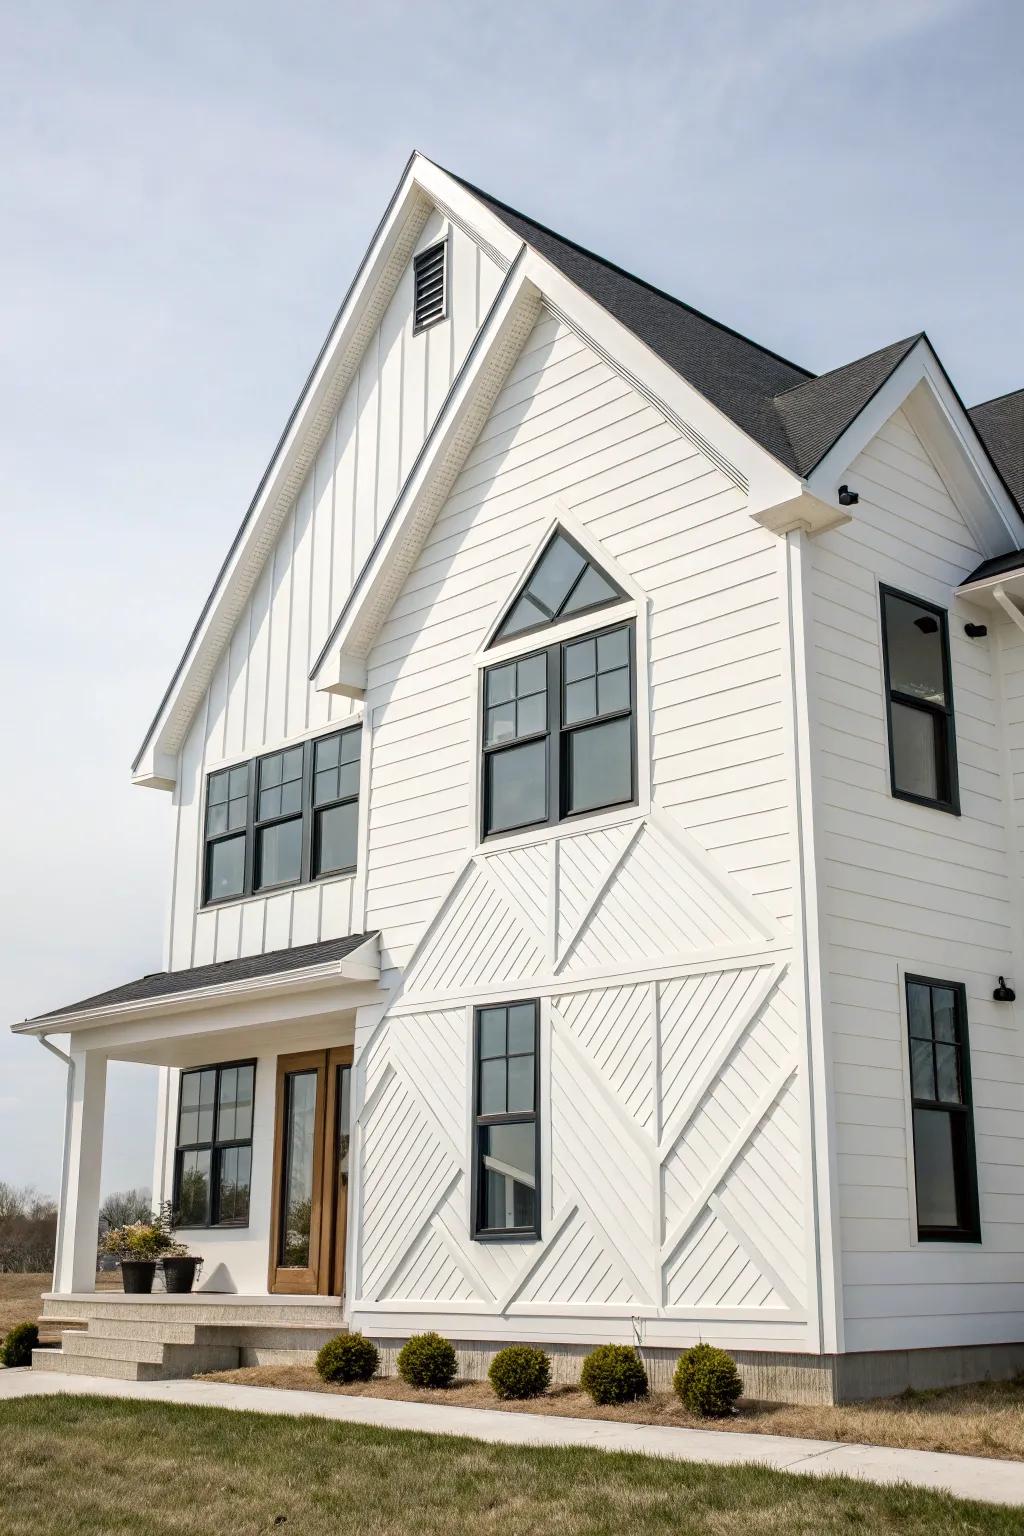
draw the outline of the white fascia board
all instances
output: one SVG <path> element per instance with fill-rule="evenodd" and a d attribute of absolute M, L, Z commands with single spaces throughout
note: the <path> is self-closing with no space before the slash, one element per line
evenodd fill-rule
<path fill-rule="evenodd" d="M 412 157 L 345 299 L 228 554 L 187 647 L 132 767 L 134 783 L 147 787 L 173 788 L 176 777 L 176 759 L 195 709 L 244 606 L 365 349 L 413 253 L 433 204 L 422 183 L 422 171 L 435 169 L 419 156 Z"/>
<path fill-rule="evenodd" d="M 1024 545 L 1024 524 L 926 336 L 921 338 L 806 479 L 807 491 L 820 502 L 836 506 L 838 485 L 847 477 L 851 464 L 898 409 L 903 408 L 936 462 L 947 488 L 987 556 L 993 556 Z"/>
<path fill-rule="evenodd" d="M 380 984 L 379 943 L 375 935 L 348 956 L 321 964 L 191 990 L 187 992 L 166 994 L 26 1021 L 11 1026 L 12 1033 L 36 1036 L 72 1033 L 110 1023 L 151 1019 L 168 1015 L 206 1012 L 212 1007 L 253 999 L 266 998 L 276 993 L 298 992 L 335 985 L 339 982 L 359 984 Z"/>
<path fill-rule="evenodd" d="M 540 312 L 540 295 L 525 274 L 522 254 L 511 266 L 485 320 L 337 622 L 310 675 L 317 690 L 356 696 L 366 687 L 365 665 L 374 639 L 397 596 L 450 489 L 489 414 L 494 401 Z"/>
<path fill-rule="evenodd" d="M 384 528 L 311 675 L 316 689 L 360 698 L 366 687 L 366 658 L 444 500 L 474 442 L 510 363 L 510 342 L 519 336 L 524 315 L 531 322 L 542 305 L 568 325 L 726 474 L 754 506 L 774 506 L 800 496 L 803 482 L 769 455 L 619 321 L 531 247 L 520 244 L 520 252 L 506 279 Z"/>

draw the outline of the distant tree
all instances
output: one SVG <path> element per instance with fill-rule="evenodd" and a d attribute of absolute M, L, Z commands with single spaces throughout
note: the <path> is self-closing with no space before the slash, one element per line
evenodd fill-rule
<path fill-rule="evenodd" d="M 57 1207 L 55 1202 L 29 1186 L 19 1188 L 0 1180 L 0 1272 L 40 1273 L 52 1268 L 56 1239 Z"/>
<path fill-rule="evenodd" d="M 99 1235 L 101 1236 L 110 1229 L 149 1219 L 152 1214 L 152 1201 L 149 1189 L 140 1187 L 110 1193 L 102 1202 L 99 1213 Z"/>

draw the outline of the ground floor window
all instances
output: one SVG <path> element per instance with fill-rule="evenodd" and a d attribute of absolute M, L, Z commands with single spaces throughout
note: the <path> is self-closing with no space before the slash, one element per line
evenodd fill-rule
<path fill-rule="evenodd" d="M 965 988 L 962 984 L 911 976 L 906 977 L 918 1235 L 923 1240 L 980 1241 L 980 1231 Z"/>
<path fill-rule="evenodd" d="M 180 1085 L 173 1202 L 176 1224 L 182 1227 L 248 1226 L 250 1197 L 253 1103 L 255 1063 L 251 1061 L 204 1067 L 183 1072 Z"/>
<path fill-rule="evenodd" d="M 474 1020 L 474 1088 L 473 1235 L 478 1238 L 540 1236 L 539 1183 L 539 1128 L 538 1005 L 535 1000 L 477 1008 Z"/>

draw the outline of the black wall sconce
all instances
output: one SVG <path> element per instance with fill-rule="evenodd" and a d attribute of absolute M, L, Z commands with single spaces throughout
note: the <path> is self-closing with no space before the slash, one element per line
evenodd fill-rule
<path fill-rule="evenodd" d="M 1004 976 L 1000 975 L 998 979 L 999 984 L 993 992 L 993 999 L 998 1002 L 1002 1002 L 1011 1003 L 1015 1001 L 1016 995 L 1015 991 L 1006 984 Z"/>
<path fill-rule="evenodd" d="M 838 501 L 840 505 L 845 506 L 855 505 L 859 503 L 859 493 L 850 490 L 847 484 L 843 484 L 838 489 Z"/>
<path fill-rule="evenodd" d="M 964 632 L 967 637 L 973 639 L 986 637 L 988 632 L 986 625 L 968 622 L 964 624 Z"/>

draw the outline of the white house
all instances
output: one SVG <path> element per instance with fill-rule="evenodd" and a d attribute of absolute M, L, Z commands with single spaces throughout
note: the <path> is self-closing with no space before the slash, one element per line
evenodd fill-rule
<path fill-rule="evenodd" d="M 967 410 L 923 334 L 816 377 L 413 155 L 349 290 L 141 746 L 133 778 L 168 795 L 175 824 L 165 971 L 15 1026 L 22 1033 L 71 1038 L 59 1249 L 49 1315 L 90 1321 L 48 1366 L 153 1375 L 211 1359 L 307 1348 L 345 1323 L 389 1344 L 432 1326 L 456 1340 L 470 1369 L 507 1340 L 543 1340 L 564 1372 L 594 1342 L 639 1340 L 657 1372 L 699 1337 L 729 1348 L 758 1393 L 820 1399 L 1007 1372 L 1024 1360 L 1024 1040 L 1013 984 L 1024 984 L 1024 391 Z M 206 1267 L 193 1299 L 93 1297 L 106 1065 L 110 1059 L 155 1063 L 163 1070 L 155 1181 Z"/>

